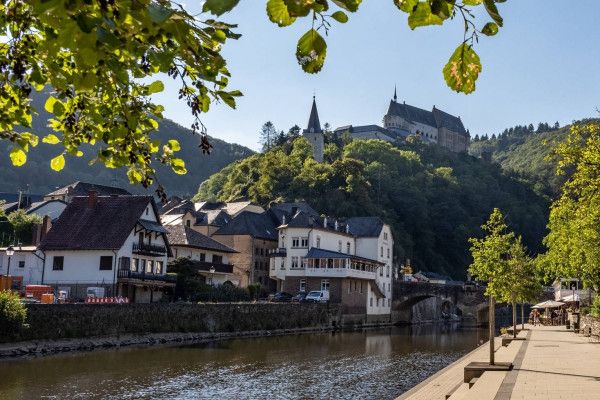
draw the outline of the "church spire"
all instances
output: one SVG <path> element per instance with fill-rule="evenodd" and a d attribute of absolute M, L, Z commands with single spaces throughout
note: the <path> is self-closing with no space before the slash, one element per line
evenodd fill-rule
<path fill-rule="evenodd" d="M 397 91 L 396 86 L 395 84 L 394 91 L 394 96 L 393 98 L 394 102 L 397 102 Z"/>
<path fill-rule="evenodd" d="M 317 109 L 315 96 L 313 94 L 313 101 L 309 119 L 307 128 L 305 132 L 317 133 L 321 133 L 322 131 L 320 124 L 318 113 Z"/>

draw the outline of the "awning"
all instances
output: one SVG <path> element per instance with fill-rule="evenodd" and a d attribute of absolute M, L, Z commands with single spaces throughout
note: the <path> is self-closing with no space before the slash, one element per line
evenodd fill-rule
<path fill-rule="evenodd" d="M 157 232 L 162 233 L 167 233 L 167 230 L 160 223 L 148 220 L 143 219 L 139 219 L 138 222 L 143 228 L 149 231 Z"/>
<path fill-rule="evenodd" d="M 572 294 L 568 296 L 566 296 L 561 298 L 561 301 L 566 302 L 575 302 L 580 301 L 580 297 L 579 294 Z"/>
<path fill-rule="evenodd" d="M 538 308 L 542 309 L 549 308 L 556 308 L 561 306 L 565 304 L 566 303 L 550 300 L 549 300 L 539 303 L 532 307 L 533 308 Z"/>

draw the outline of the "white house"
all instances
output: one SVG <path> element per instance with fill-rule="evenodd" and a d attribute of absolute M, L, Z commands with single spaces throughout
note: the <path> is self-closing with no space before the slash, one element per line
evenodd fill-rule
<path fill-rule="evenodd" d="M 278 227 L 279 237 L 279 248 L 271 254 L 270 277 L 277 281 L 278 290 L 293 293 L 301 291 L 326 290 L 330 291 L 330 302 L 343 304 L 343 313 L 347 316 L 352 315 L 370 322 L 389 322 L 392 301 L 393 259 L 393 240 L 389 226 L 376 217 L 349 218 L 344 224 L 332 218 L 323 218 L 298 210 L 289 221 L 285 221 Z"/>
<path fill-rule="evenodd" d="M 7 247 L 0 248 L 0 275 L 10 274 L 12 276 L 19 276 L 23 278 L 22 285 L 37 284 L 41 284 L 44 258 L 38 251 L 36 246 L 16 246 L 12 246 L 14 252 L 12 256 L 7 256 L 6 253 Z M 10 260 L 10 267 L 9 264 L 9 258 Z"/>
<path fill-rule="evenodd" d="M 174 286 L 174 278 L 166 275 L 168 257 L 171 253 L 166 234 L 166 230 L 159 221 L 156 204 L 151 196 L 97 196 L 96 192 L 91 192 L 87 197 L 73 197 L 61 215 L 41 242 L 39 248 L 45 259 L 41 282 L 68 291 L 71 297 L 84 298 L 87 287 L 105 287 L 107 296 L 116 295 L 128 296 L 133 302 L 149 302 L 158 301 L 166 290 L 171 290 Z"/>
<path fill-rule="evenodd" d="M 233 266 L 230 262 L 229 258 L 230 254 L 237 253 L 235 250 L 211 238 L 196 231 L 190 227 L 183 224 L 166 226 L 168 233 L 168 238 L 172 252 L 172 259 L 183 258 L 187 258 L 193 261 L 192 265 L 197 269 L 199 274 L 205 277 L 208 284 L 215 285 L 219 285 L 228 282 L 236 286 L 239 286 L 239 278 L 233 272 Z"/>

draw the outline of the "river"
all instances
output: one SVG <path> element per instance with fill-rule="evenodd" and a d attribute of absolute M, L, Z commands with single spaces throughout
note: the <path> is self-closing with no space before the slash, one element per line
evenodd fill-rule
<path fill-rule="evenodd" d="M 35 359 L 0 361 L 0 399 L 167 399 L 171 400 L 200 399 L 393 399 L 488 339 L 485 330 L 461 328 L 449 325 L 421 325 L 355 332 L 317 333 L 270 337 L 236 339 L 191 346 L 131 348 L 94 352 L 65 354 Z"/>

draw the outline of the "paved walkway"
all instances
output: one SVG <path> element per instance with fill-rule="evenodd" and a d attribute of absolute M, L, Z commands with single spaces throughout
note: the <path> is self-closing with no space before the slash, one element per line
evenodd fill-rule
<path fill-rule="evenodd" d="M 590 342 L 587 338 L 568 331 L 563 327 L 527 326 L 531 330 L 521 332 L 518 336 L 528 336 L 526 341 L 514 341 L 507 347 L 500 347 L 500 340 L 496 341 L 496 361 L 512 361 L 515 368 L 509 372 L 501 372 L 485 373 L 470 389 L 468 384 L 463 384 L 463 367 L 471 361 L 487 361 L 489 347 L 486 343 L 399 397 L 398 400 L 445 400 L 449 394 L 451 400 L 465 400 L 552 399 L 590 400 L 596 399 L 600 400 L 600 344 Z"/>

